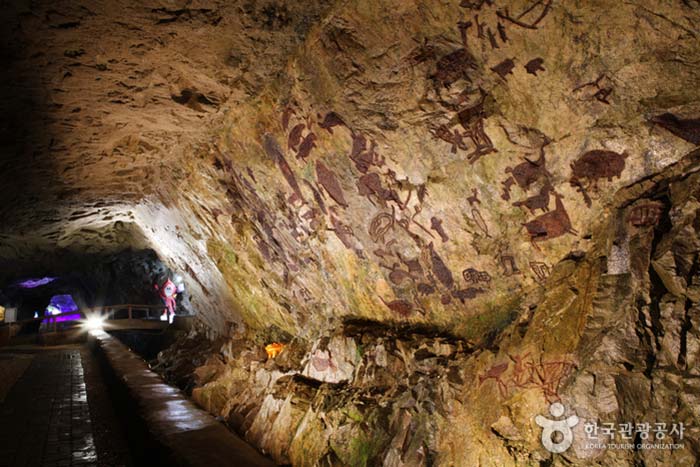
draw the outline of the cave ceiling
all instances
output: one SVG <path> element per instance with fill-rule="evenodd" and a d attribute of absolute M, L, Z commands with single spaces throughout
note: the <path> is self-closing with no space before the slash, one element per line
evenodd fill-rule
<path fill-rule="evenodd" d="M 698 3 L 690 1 L 618 2 L 495 1 L 158 1 L 10 2 L 3 9 L 2 127 L 0 256 L 6 270 L 22 270 L 39 261 L 50 263 L 59 251 L 109 252 L 125 248 L 153 248 L 166 263 L 186 276 L 193 297 L 198 297 L 202 321 L 214 330 L 231 320 L 254 328 L 274 325 L 292 334 L 312 333 L 349 317 L 434 324 L 475 340 L 513 319 L 525 293 L 545 282 L 554 266 L 568 256 L 591 249 L 620 202 L 619 190 L 654 176 L 682 161 L 700 142 Z M 629 267 L 628 252 L 613 246 L 605 267 L 621 274 Z M 638 209 L 628 223 L 656 222 L 654 204 Z"/>

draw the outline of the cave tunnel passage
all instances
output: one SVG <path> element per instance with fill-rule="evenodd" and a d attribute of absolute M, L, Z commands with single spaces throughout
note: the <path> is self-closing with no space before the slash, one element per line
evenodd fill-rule
<path fill-rule="evenodd" d="M 250 466 L 273 464 L 226 429 L 210 415 L 195 406 L 176 389 L 165 384 L 144 359 L 152 360 L 179 335 L 187 331 L 187 319 L 193 316 L 186 289 L 179 288 L 178 318 L 186 321 L 171 326 L 156 319 L 163 327 L 152 329 L 90 329 L 83 323 L 74 328 L 60 327 L 53 333 L 43 327 L 47 320 L 108 305 L 129 303 L 163 307 L 161 298 L 153 286 L 170 280 L 181 283 L 177 273 L 168 267 L 153 250 L 127 249 L 107 254 L 62 253 L 38 258 L 36 264 L 14 264 L 0 290 L 0 304 L 3 310 L 0 334 L 20 323 L 30 323 L 9 339 L 0 339 L 0 465 L 106 465 L 196 465 L 191 460 L 202 451 L 200 429 L 229 459 L 232 452 Z"/>
<path fill-rule="evenodd" d="M 14 320 L 20 321 L 47 314 L 47 308 L 55 313 L 57 304 L 60 311 L 69 311 L 67 305 L 61 308 L 61 299 L 73 300 L 78 309 L 86 310 L 98 307 L 126 304 L 149 305 L 155 307 L 163 304 L 159 292 L 160 287 L 169 280 L 179 285 L 176 298 L 176 309 L 178 314 L 185 315 L 193 314 L 188 291 L 181 275 L 169 268 L 152 249 L 141 250 L 126 249 L 118 252 L 106 254 L 83 254 L 72 252 L 64 252 L 43 260 L 36 266 L 7 264 L 4 269 L 21 273 L 5 274 L 5 282 L 0 288 L 0 306 L 13 311 Z"/>

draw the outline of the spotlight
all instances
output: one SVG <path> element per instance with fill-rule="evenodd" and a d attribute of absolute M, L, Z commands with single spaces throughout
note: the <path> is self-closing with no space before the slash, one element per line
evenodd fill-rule
<path fill-rule="evenodd" d="M 87 317 L 84 326 L 88 331 L 102 330 L 104 324 L 105 318 L 99 315 L 94 315 Z"/>

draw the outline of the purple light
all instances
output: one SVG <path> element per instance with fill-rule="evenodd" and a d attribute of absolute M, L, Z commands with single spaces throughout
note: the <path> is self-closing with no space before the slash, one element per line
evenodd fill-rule
<path fill-rule="evenodd" d="M 49 304 L 47 308 L 50 314 L 55 314 L 71 312 L 79 310 L 71 295 L 67 294 L 63 295 L 56 295 L 52 297 Z"/>
<path fill-rule="evenodd" d="M 45 285 L 58 279 L 54 277 L 45 277 L 38 279 L 29 279 L 22 281 L 17 284 L 20 288 L 30 289 Z"/>
<path fill-rule="evenodd" d="M 64 314 L 55 315 L 48 318 L 43 319 L 42 322 L 43 324 L 54 323 L 66 322 L 71 321 L 77 321 L 83 319 L 81 313 L 62 313 Z"/>

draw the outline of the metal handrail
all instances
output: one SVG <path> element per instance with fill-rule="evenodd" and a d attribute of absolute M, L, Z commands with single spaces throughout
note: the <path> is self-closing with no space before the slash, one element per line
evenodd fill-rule
<path fill-rule="evenodd" d="M 130 304 L 122 304 L 118 305 L 112 305 L 97 307 L 93 307 L 89 309 L 93 313 L 100 311 L 109 315 L 114 313 L 115 311 L 127 309 L 128 311 L 128 318 L 120 318 L 123 319 L 133 319 L 133 310 L 147 310 L 147 318 L 150 318 L 150 313 L 151 309 L 156 309 L 160 310 L 164 309 L 164 305 L 152 305 Z M 118 319 L 113 317 L 110 319 Z"/>
<path fill-rule="evenodd" d="M 87 312 L 91 313 L 100 312 L 108 314 L 112 314 L 116 311 L 127 309 L 128 310 L 128 314 L 127 318 L 115 318 L 111 316 L 108 320 L 133 319 L 133 310 L 147 310 L 147 318 L 150 318 L 150 313 L 151 309 L 156 309 L 160 310 L 165 309 L 163 305 L 126 304 L 120 304 L 118 305 L 106 305 L 77 310 L 71 313 L 81 312 L 87 316 Z M 52 316 L 42 316 L 40 317 L 15 321 L 10 323 L 0 322 L 0 325 L 17 325 L 19 326 L 33 322 L 40 322 Z M 52 323 L 54 328 L 56 327 L 56 320 Z M 60 315 L 52 315 L 56 317 Z"/>

